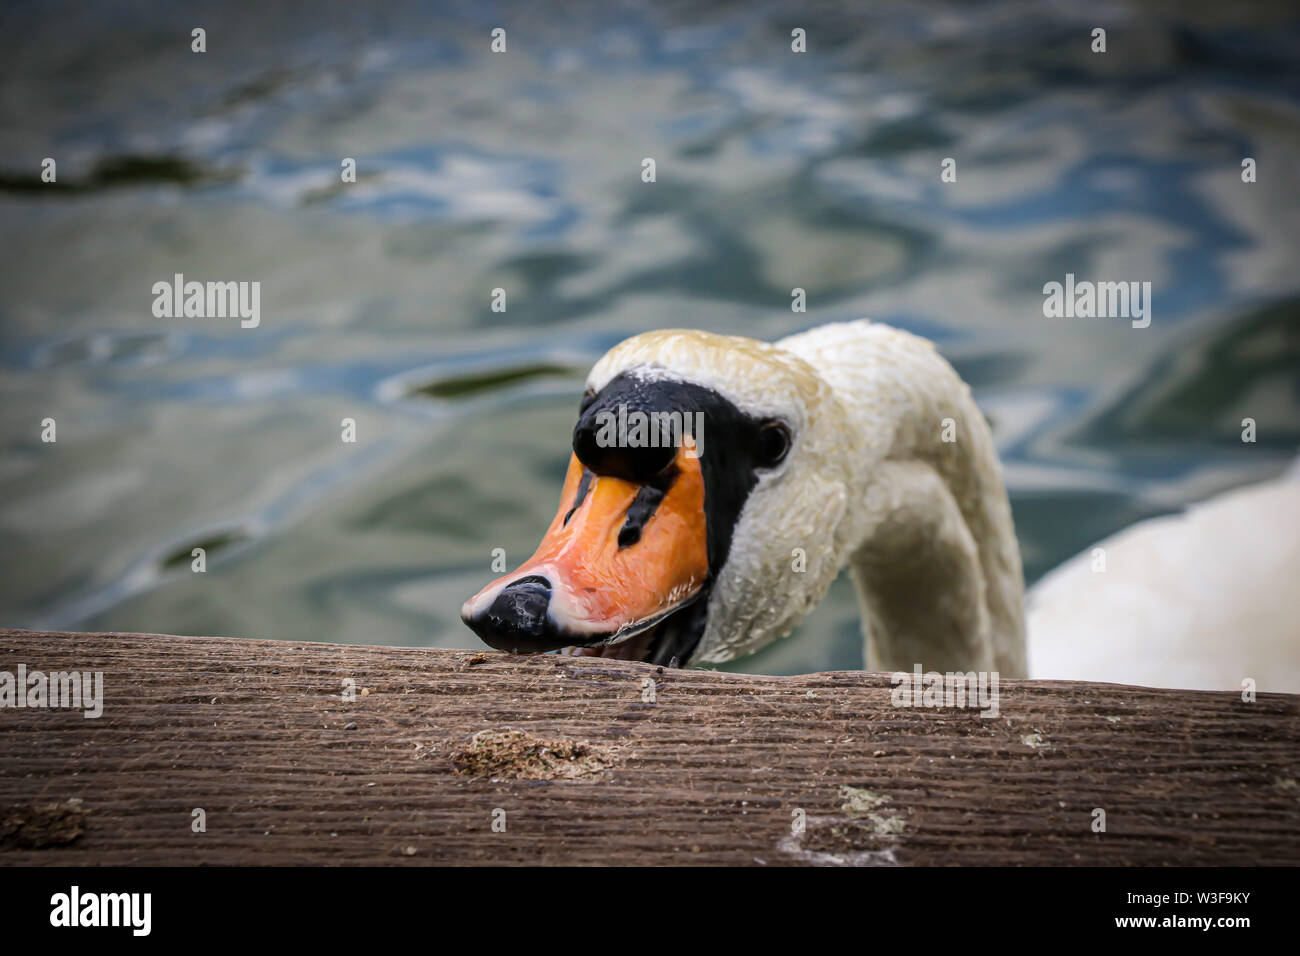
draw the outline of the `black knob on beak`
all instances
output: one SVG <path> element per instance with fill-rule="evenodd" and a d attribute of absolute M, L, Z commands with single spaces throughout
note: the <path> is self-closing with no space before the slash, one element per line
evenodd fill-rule
<path fill-rule="evenodd" d="M 644 437 L 646 444 L 626 444 L 615 428 L 607 426 L 601 416 L 606 415 L 613 416 L 610 421 L 617 421 L 617 413 L 601 402 L 590 406 L 584 411 L 574 429 L 572 444 L 574 452 L 582 464 L 597 474 L 610 476 L 637 483 L 643 483 L 664 470 L 676 457 L 676 449 L 671 432 L 658 431 L 653 436 L 647 432 Z M 634 409 L 633 414 L 647 414 L 639 409 Z"/>
<path fill-rule="evenodd" d="M 503 589 L 484 613 L 463 620 L 483 641 L 493 648 L 513 653 L 535 653 L 557 649 L 570 643 L 560 638 L 547 616 L 552 590 L 550 581 L 541 576 L 534 575 L 524 577 L 512 582 Z"/>

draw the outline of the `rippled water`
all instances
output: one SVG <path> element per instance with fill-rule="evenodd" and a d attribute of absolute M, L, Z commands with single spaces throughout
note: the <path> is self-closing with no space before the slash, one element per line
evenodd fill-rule
<path fill-rule="evenodd" d="M 676 325 L 771 338 L 827 321 L 869 316 L 933 337 L 970 383 L 996 428 L 1030 579 L 1118 527 L 1284 469 L 1300 442 L 1300 23 L 1279 4 L 822 4 L 809 14 L 778 4 L 566 4 L 522 12 L 492 4 L 307 7 L 225 2 L 194 13 L 151 1 L 126 5 L 8 4 L 0 14 L 0 270 L 0 428 L 0 623 L 454 647 L 478 646 L 456 616 L 461 601 L 488 580 L 491 549 L 523 561 L 554 512 L 584 371 L 603 350 L 630 333 Z M 852 588 L 842 579 L 797 635 L 735 667 L 777 673 L 861 666 Z M 1044 318 L 1042 285 L 1065 277 L 1153 282 L 1153 323 Z M 261 281 L 262 323 L 153 317 L 151 286 L 179 272 L 192 279 Z M 506 26 L 508 54 L 488 52 L 488 32 Z M 58 160 L 58 185 L 36 179 L 44 156 Z M 358 160 L 358 183 L 339 183 L 341 157 Z M 808 30 L 809 53 L 790 53 L 791 28 Z M 1089 52 L 1092 27 L 1108 28 L 1108 52 Z M 189 571 L 192 547 L 208 549 L 207 574 Z M 1240 419 L 1257 419 L 1259 442 L 1240 442 Z M 958 159 L 958 182 L 939 182 L 942 158 Z M 192 27 L 208 30 L 208 53 L 190 52 Z M 357 419 L 359 443 L 340 442 L 342 418 Z M 807 314 L 789 310 L 794 286 L 808 290 Z M 57 444 L 39 440 L 44 417 L 57 420 Z M 645 156 L 657 159 L 657 183 L 639 180 Z M 1257 159 L 1258 182 L 1240 180 L 1245 156 Z M 507 289 L 508 311 L 490 310 L 494 287 Z"/>

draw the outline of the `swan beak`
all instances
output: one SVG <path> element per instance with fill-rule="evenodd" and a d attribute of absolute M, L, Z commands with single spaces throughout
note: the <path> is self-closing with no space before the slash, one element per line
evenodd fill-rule
<path fill-rule="evenodd" d="M 708 575 L 704 482 L 699 459 L 679 449 L 670 464 L 645 484 L 590 472 L 575 455 L 571 458 L 558 511 L 534 555 L 514 572 L 495 580 L 462 606 L 462 620 L 489 646 L 512 653 L 535 653 L 569 647 L 610 649 L 619 645 L 649 642 L 655 625 L 699 595 Z M 608 656 L 627 656 L 611 650 Z"/>

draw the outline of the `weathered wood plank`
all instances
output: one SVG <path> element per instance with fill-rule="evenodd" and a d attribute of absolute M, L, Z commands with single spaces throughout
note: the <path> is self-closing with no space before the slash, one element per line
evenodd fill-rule
<path fill-rule="evenodd" d="M 105 704 L 99 720 L 66 710 L 0 709 L 0 864 L 541 863 L 1300 864 L 1300 696 L 1270 694 L 1248 704 L 1236 694 L 1032 681 L 1002 683 L 1000 715 L 892 707 L 887 674 L 853 672 L 779 678 L 656 669 L 648 665 L 560 657 L 514 658 L 492 653 L 129 634 L 66 634 L 0 630 L 0 669 L 103 671 Z M 492 753 L 470 747 L 474 733 L 521 730 L 549 740 L 590 742 L 566 768 L 589 762 L 595 771 L 569 780 L 476 776 Z M 192 809 L 206 811 L 207 832 L 191 832 Z M 343 702 L 343 680 L 351 678 L 360 693 L 354 703 Z M 1107 811 L 1107 832 L 1090 829 L 1097 806 Z M 791 834 L 794 810 L 806 812 L 807 832 Z M 641 700 L 645 677 L 656 681 L 655 703 Z M 493 809 L 505 810 L 506 832 L 492 831 Z"/>

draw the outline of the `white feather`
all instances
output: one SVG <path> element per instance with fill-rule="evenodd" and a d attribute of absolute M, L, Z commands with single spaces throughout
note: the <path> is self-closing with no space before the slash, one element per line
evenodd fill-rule
<path fill-rule="evenodd" d="M 687 330 L 666 330 L 639 335 L 616 346 L 593 367 L 587 385 L 597 391 L 620 372 L 692 382 L 715 389 L 748 413 L 784 418 L 794 428 L 794 447 L 780 468 L 759 478 L 740 515 L 729 556 L 711 593 L 706 631 L 692 662 L 716 663 L 743 656 L 788 633 L 821 598 L 841 568 L 850 566 L 860 593 L 869 665 L 883 669 L 998 669 L 1004 677 L 1025 676 L 1026 645 L 1021 564 L 1001 470 L 988 428 L 967 387 L 928 340 L 864 320 L 823 326 L 772 344 Z M 1106 571 L 1094 572 L 1092 548 L 1045 578 L 1032 594 L 1028 645 L 1033 676 L 1194 688 L 1237 689 L 1250 677 L 1259 690 L 1300 692 L 1300 482 L 1292 478 L 1229 493 L 1180 515 L 1144 522 L 1105 541 Z M 792 568 L 795 552 L 806 554 L 806 568 Z M 957 441 L 940 437 L 955 428 Z"/>
<path fill-rule="evenodd" d="M 1244 679 L 1254 679 L 1258 691 L 1300 691 L 1300 481 L 1282 479 L 1224 493 L 1178 514 L 1145 521 L 1106 539 L 1049 573 L 1031 591 L 1027 600 L 1030 646 L 1030 670 L 1034 677 L 1115 682 L 1200 689 L 1240 690 Z M 1104 571 L 1093 570 L 1100 566 L 1095 548 L 1104 553 Z"/>

